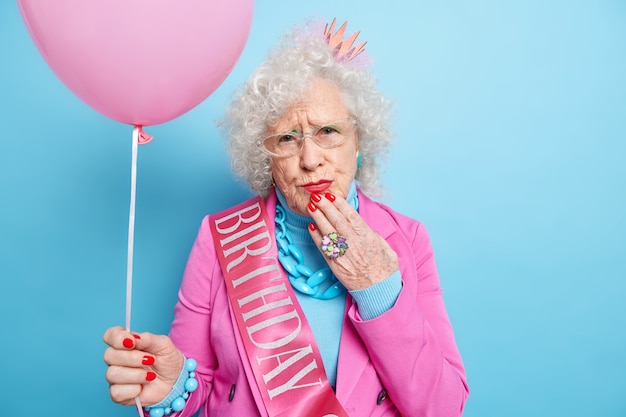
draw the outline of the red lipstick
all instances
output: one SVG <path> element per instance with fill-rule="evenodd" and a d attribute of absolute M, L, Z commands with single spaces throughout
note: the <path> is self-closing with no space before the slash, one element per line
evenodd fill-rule
<path fill-rule="evenodd" d="M 328 189 L 332 185 L 332 181 L 324 180 L 320 180 L 322 181 L 307 183 L 302 186 L 307 192 L 312 193 L 322 193 Z"/>

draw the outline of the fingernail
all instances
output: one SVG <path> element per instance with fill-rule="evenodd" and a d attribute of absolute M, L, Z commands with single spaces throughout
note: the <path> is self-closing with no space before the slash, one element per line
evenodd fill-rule
<path fill-rule="evenodd" d="M 317 210 L 317 206 L 314 204 L 312 203 L 314 202 L 309 202 L 308 205 L 309 210 L 312 212 L 316 211 Z"/>
<path fill-rule="evenodd" d="M 143 357 L 142 362 L 143 365 L 153 365 L 155 361 L 155 359 L 153 356 L 147 355 Z"/>
<path fill-rule="evenodd" d="M 311 195 L 311 199 L 316 202 L 320 202 L 322 198 L 318 193 L 312 193 Z"/>
<path fill-rule="evenodd" d="M 134 344 L 133 340 L 129 338 L 125 338 L 123 341 L 123 346 L 126 348 L 133 348 Z"/>
<path fill-rule="evenodd" d="M 132 336 L 136 339 L 141 339 L 139 335 L 137 334 L 132 334 Z"/>
<path fill-rule="evenodd" d="M 332 193 L 326 193 L 325 196 L 329 201 L 334 202 L 336 198 Z"/>
<path fill-rule="evenodd" d="M 156 379 L 156 374 L 154 372 L 148 371 L 146 375 L 146 381 L 151 381 L 155 379 Z"/>
<path fill-rule="evenodd" d="M 316 225 L 313 223 L 309 223 L 308 227 L 310 231 L 314 231 L 317 230 Z"/>

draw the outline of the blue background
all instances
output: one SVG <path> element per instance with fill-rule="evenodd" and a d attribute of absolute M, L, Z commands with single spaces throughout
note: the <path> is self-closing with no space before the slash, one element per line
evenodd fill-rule
<path fill-rule="evenodd" d="M 156 139 L 140 148 L 134 273 L 133 328 L 139 331 L 167 332 L 186 259 L 202 216 L 249 197 L 247 187 L 231 175 L 222 138 L 215 126 L 233 90 L 244 81 L 285 29 L 309 16 L 349 20 L 349 29 L 362 30 L 381 89 L 395 102 L 394 128 L 398 136 L 382 181 L 388 190 L 383 201 L 428 225 L 435 248 L 445 297 L 472 388 L 465 417 L 569 416 L 626 417 L 626 197 L 624 187 L 626 176 L 626 2 L 619 0 L 442 1 L 380 2 L 321 0 L 311 2 L 257 1 L 249 42 L 232 74 L 211 97 L 179 119 L 147 129 Z M 38 53 L 25 28 L 15 1 L 2 1 L 0 8 L 0 311 L 2 334 L 0 409 L 6 415 L 133 416 L 136 410 L 111 403 L 108 395 L 101 335 L 108 326 L 124 324 L 127 223 L 130 185 L 131 127 L 107 119 L 77 99 L 55 76 Z"/>

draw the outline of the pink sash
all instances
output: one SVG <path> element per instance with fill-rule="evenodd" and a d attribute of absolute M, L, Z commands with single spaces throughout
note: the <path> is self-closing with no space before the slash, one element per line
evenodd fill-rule
<path fill-rule="evenodd" d="M 327 379 L 320 354 L 312 332 L 283 269 L 279 266 L 274 235 L 269 225 L 273 223 L 267 213 L 264 201 L 258 197 L 210 217 L 210 226 L 238 328 L 245 346 L 247 356 L 269 417 L 349 417 L 338 401 Z"/>

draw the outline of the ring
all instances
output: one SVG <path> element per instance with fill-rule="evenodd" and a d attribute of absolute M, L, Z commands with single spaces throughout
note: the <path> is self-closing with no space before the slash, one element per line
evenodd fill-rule
<path fill-rule="evenodd" d="M 320 246 L 324 254 L 331 259 L 335 259 L 340 256 L 344 255 L 348 247 L 346 240 L 343 236 L 339 236 L 337 232 L 332 232 L 327 235 L 324 235 Z"/>

